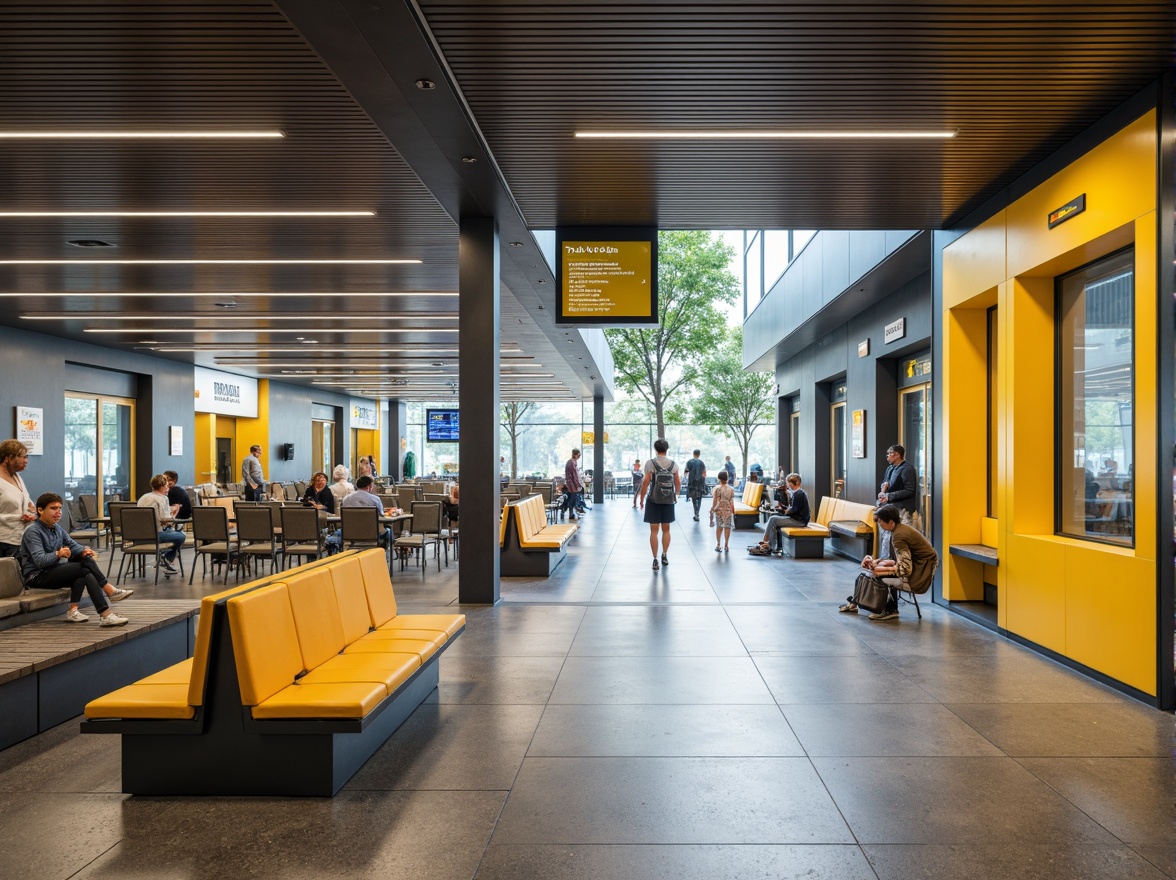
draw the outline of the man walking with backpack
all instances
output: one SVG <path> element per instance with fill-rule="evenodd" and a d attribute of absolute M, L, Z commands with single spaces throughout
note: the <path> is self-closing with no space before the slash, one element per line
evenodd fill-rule
<path fill-rule="evenodd" d="M 655 457 L 645 463 L 643 481 L 638 494 L 640 506 L 644 509 L 644 520 L 650 527 L 650 544 L 653 557 L 652 570 L 659 571 L 658 550 L 658 532 L 661 531 L 661 565 L 668 565 L 667 553 L 671 538 L 670 526 L 675 520 L 675 506 L 681 487 L 681 474 L 675 462 L 666 456 L 669 446 L 665 439 L 660 438 L 654 442 Z M 646 502 L 647 494 L 649 502 L 647 507 Z"/>

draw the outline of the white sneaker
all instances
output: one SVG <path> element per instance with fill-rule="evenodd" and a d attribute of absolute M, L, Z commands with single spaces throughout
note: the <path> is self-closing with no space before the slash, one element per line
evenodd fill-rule
<path fill-rule="evenodd" d="M 72 608 L 66 615 L 66 621 L 76 623 L 84 623 L 89 622 L 90 619 L 84 614 L 80 612 L 77 608 Z"/>
<path fill-rule="evenodd" d="M 116 589 L 114 593 L 107 595 L 107 598 L 110 603 L 121 601 L 129 597 L 134 593 L 134 589 Z"/>
<path fill-rule="evenodd" d="M 113 627 L 122 626 L 128 623 L 128 619 L 120 616 L 111 611 L 110 613 L 100 619 L 100 626 L 107 627 Z"/>

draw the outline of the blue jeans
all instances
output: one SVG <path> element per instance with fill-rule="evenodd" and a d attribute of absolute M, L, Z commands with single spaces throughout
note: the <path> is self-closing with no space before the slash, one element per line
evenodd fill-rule
<path fill-rule="evenodd" d="M 163 558 L 168 564 L 173 563 L 181 546 L 185 543 L 186 537 L 184 533 L 173 529 L 166 529 L 158 533 L 158 539 L 161 544 L 171 543 L 172 549 L 165 551 Z"/>

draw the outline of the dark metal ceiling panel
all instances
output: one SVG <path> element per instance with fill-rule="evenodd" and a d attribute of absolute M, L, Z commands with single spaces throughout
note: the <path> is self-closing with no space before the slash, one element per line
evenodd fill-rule
<path fill-rule="evenodd" d="M 668 228 L 939 228 L 964 215 L 1144 86 L 1174 60 L 1176 24 L 1172 3 L 1166 2 L 906 3 L 741 2 L 706 3 L 551 0 L 418 0 L 424 16 L 532 229 L 565 224 L 656 224 Z M 812 141 L 586 141 L 572 138 L 575 130 L 717 129 L 957 129 L 958 137 L 946 142 Z"/>

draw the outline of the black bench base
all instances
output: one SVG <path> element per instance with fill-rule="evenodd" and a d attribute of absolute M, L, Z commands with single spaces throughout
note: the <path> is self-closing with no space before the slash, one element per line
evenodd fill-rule
<path fill-rule="evenodd" d="M 741 529 L 746 529 L 757 528 L 760 523 L 760 514 L 757 510 L 755 513 L 734 513 L 734 527 L 736 530 Z"/>
<path fill-rule="evenodd" d="M 508 535 L 507 546 L 501 550 L 500 569 L 500 576 L 549 576 L 567 556 L 566 544 L 555 550 L 524 550 L 516 546 L 511 546 L 510 536 Z"/>
<path fill-rule="evenodd" d="M 873 534 L 858 534 L 850 529 L 842 526 L 837 523 L 831 523 L 829 527 L 830 533 L 830 548 L 834 553 L 853 561 L 861 561 L 865 556 L 872 553 L 874 538 Z"/>
<path fill-rule="evenodd" d="M 820 535 L 792 536 L 783 533 L 781 537 L 785 554 L 793 558 L 801 559 L 803 558 L 824 559 L 824 537 Z"/>
<path fill-rule="evenodd" d="M 438 685 L 439 670 L 435 654 L 410 683 L 402 687 L 360 733 L 313 732 L 314 721 L 297 722 L 307 733 L 256 734 L 242 730 L 235 736 L 187 735 L 122 735 L 122 791 L 129 794 L 160 796 L 166 795 L 279 796 L 333 797 Z M 262 730 L 267 722 L 252 722 L 248 727 Z M 290 722 L 273 722 L 288 727 Z"/>

